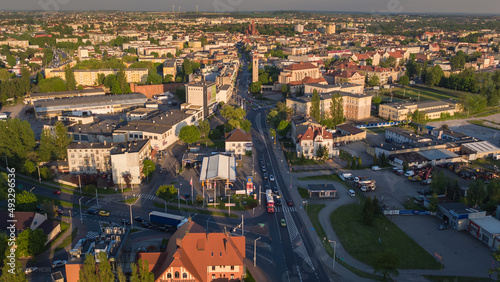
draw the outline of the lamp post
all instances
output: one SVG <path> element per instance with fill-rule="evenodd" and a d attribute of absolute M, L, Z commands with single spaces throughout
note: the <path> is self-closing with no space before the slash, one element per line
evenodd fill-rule
<path fill-rule="evenodd" d="M 130 217 L 131 229 L 133 229 L 133 222 L 132 207 L 132 203 L 129 204 L 130 212 Z M 133 197 L 135 197 L 135 194 L 133 194 Z"/>
<path fill-rule="evenodd" d="M 82 193 L 81 186 L 81 178 L 80 174 L 78 174 L 79 184 L 80 195 Z"/>
<path fill-rule="evenodd" d="M 336 241 L 330 240 L 329 241 L 330 243 L 334 243 L 334 247 L 333 260 L 332 269 L 334 269 L 335 265 L 336 256 L 335 252 L 336 254 Z"/>
<path fill-rule="evenodd" d="M 180 188 L 177 188 L 178 192 L 178 208 L 180 211 Z"/>
<path fill-rule="evenodd" d="M 254 240 L 254 267 L 256 267 L 256 242 L 260 239 L 262 238 L 260 237 Z"/>
<path fill-rule="evenodd" d="M 38 166 L 37 164 L 38 172 L 39 180 L 39 184 L 41 184 L 40 170 L 39 164 Z"/>
<path fill-rule="evenodd" d="M 37 187 L 33 186 L 30 190 L 29 192 L 33 192 L 31 191 L 33 190 Z"/>
<path fill-rule="evenodd" d="M 79 197 L 79 202 L 80 216 L 80 220 L 83 221 L 82 214 L 82 210 L 81 201 L 83 198 L 82 196 L 80 199 Z"/>

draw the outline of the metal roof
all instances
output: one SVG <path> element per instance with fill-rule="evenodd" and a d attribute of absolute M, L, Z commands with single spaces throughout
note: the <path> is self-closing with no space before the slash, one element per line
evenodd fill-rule
<path fill-rule="evenodd" d="M 202 165 L 200 173 L 200 181 L 209 180 L 223 180 L 236 181 L 236 161 L 234 156 L 229 156 L 218 154 L 211 156 L 203 158 Z"/>
<path fill-rule="evenodd" d="M 436 160 L 443 159 L 454 158 L 458 157 L 458 155 L 452 152 L 445 149 L 435 149 L 431 150 L 428 150 L 417 152 L 421 155 L 429 160 Z"/>
<path fill-rule="evenodd" d="M 470 220 L 472 221 L 486 231 L 491 234 L 494 235 L 500 234 L 500 221 L 490 216 L 485 216 L 487 217 L 477 218 L 471 218 Z"/>
<path fill-rule="evenodd" d="M 462 145 L 472 151 L 474 151 L 477 153 L 481 153 L 496 152 L 500 151 L 500 148 L 499 148 L 496 146 L 487 141 L 479 141 L 481 142 L 476 142 L 464 144 Z"/>

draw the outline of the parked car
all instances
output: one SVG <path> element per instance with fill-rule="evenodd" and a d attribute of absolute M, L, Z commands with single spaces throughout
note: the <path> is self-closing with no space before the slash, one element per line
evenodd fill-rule
<path fill-rule="evenodd" d="M 275 181 L 275 179 L 273 175 L 270 175 L 269 177 L 270 181 Z"/>
<path fill-rule="evenodd" d="M 99 214 L 99 211 L 98 211 L 94 209 L 88 209 L 87 212 L 88 214 L 95 215 Z"/>
<path fill-rule="evenodd" d="M 440 224 L 442 225 L 439 225 L 437 226 L 438 230 L 444 230 L 449 228 L 448 225 Z"/>
<path fill-rule="evenodd" d="M 372 168 L 370 168 L 374 171 L 378 171 L 382 169 L 381 168 L 380 166 L 372 166 Z"/>
<path fill-rule="evenodd" d="M 279 195 L 279 189 L 278 191 L 277 187 L 273 187 L 272 190 L 274 194 Z"/>
<path fill-rule="evenodd" d="M 277 206 L 281 206 L 282 205 L 281 200 L 280 198 L 276 197 L 274 203 L 275 201 L 275 205 Z"/>
<path fill-rule="evenodd" d="M 66 264 L 66 260 L 57 260 L 52 263 L 52 267 L 53 269 L 57 268 L 62 267 Z"/>
<path fill-rule="evenodd" d="M 266 172 L 266 168 L 263 164 L 261 168 L 262 170 L 262 172 Z"/>
<path fill-rule="evenodd" d="M 57 195 L 61 194 L 61 191 L 59 190 L 55 190 L 54 189 L 53 194 Z"/>
<path fill-rule="evenodd" d="M 64 213 L 63 209 L 59 208 L 58 210 L 57 208 L 57 212 L 60 216 L 61 215 Z"/>
<path fill-rule="evenodd" d="M 99 215 L 105 217 L 109 217 L 110 215 L 110 213 L 108 211 L 102 210 L 100 212 L 99 210 Z"/>
<path fill-rule="evenodd" d="M 148 222 L 142 222 L 141 225 L 141 227 L 151 229 L 152 227 L 152 225 Z"/>
<path fill-rule="evenodd" d="M 285 219 L 281 219 L 281 226 L 286 227 L 286 220 Z"/>
<path fill-rule="evenodd" d="M 30 267 L 25 269 L 25 274 L 27 274 L 37 271 L 37 267 Z"/>
<path fill-rule="evenodd" d="M 145 222 L 145 219 L 144 218 L 140 216 L 136 216 L 134 219 L 134 221 L 141 222 L 139 223 Z"/>
<path fill-rule="evenodd" d="M 157 229 L 158 231 L 167 232 L 169 231 L 168 227 L 162 226 L 158 226 Z"/>
<path fill-rule="evenodd" d="M 355 191 L 351 189 L 352 190 L 348 190 L 348 194 L 352 197 L 353 197 L 357 196 L 355 195 Z"/>
<path fill-rule="evenodd" d="M 121 223 L 125 225 L 131 225 L 131 222 L 128 220 L 124 219 L 120 221 L 122 222 Z"/>
<path fill-rule="evenodd" d="M 265 180 L 268 180 L 268 176 L 266 172 L 265 174 L 264 172 L 263 177 Z"/>

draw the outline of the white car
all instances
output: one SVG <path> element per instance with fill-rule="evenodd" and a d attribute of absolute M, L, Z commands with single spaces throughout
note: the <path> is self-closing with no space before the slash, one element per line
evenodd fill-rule
<path fill-rule="evenodd" d="M 66 264 L 66 260 L 56 260 L 58 261 L 54 261 L 52 264 L 52 268 L 54 269 L 57 268 L 62 267 Z"/>
<path fill-rule="evenodd" d="M 275 181 L 275 179 L 273 175 L 270 175 L 269 177 L 270 181 Z"/>
<path fill-rule="evenodd" d="M 348 194 L 352 197 L 355 197 L 355 191 L 351 189 L 352 190 L 348 190 Z"/>
<path fill-rule="evenodd" d="M 380 166 L 372 166 L 372 168 L 370 168 L 374 171 L 378 171 L 382 169 L 381 168 Z"/>
<path fill-rule="evenodd" d="M 25 274 L 28 274 L 36 271 L 37 269 L 37 267 L 30 267 L 25 269 Z"/>

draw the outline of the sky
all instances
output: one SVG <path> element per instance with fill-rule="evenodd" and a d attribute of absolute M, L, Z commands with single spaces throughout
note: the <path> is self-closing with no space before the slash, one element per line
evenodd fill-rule
<path fill-rule="evenodd" d="M 177 0 L 1 0 L 0 10 L 49 10 L 53 11 L 76 10 L 112 10 L 135 11 L 172 11 L 172 5 L 175 5 L 175 12 L 181 5 L 181 12 L 190 11 L 195 11 L 198 4 L 199 11 L 215 12 L 260 11 L 292 10 L 303 11 L 335 11 L 366 12 L 378 14 L 423 13 L 452 13 L 479 14 L 483 13 L 492 14 L 500 14 L 500 0 L 348 0 L 258 0 Z"/>

